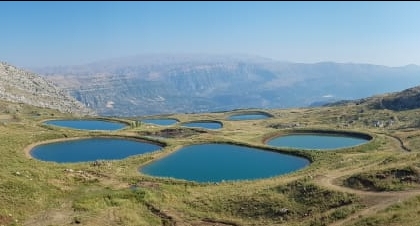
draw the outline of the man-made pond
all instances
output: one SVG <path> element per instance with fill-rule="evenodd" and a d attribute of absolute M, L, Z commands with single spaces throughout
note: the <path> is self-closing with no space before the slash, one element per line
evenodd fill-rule
<path fill-rule="evenodd" d="M 260 113 L 243 113 L 232 115 L 229 118 L 228 116 L 228 120 L 250 120 L 265 119 L 271 117 L 270 115 L 262 112 Z"/>
<path fill-rule="evenodd" d="M 85 139 L 57 142 L 40 145 L 32 149 L 30 153 L 34 158 L 45 161 L 51 161 L 61 163 L 80 162 L 100 160 L 116 160 L 125 158 L 130 156 L 142 154 L 155 151 L 161 149 L 161 146 L 145 142 L 136 141 L 134 140 L 110 138 L 88 138 L 90 139 Z"/>
<path fill-rule="evenodd" d="M 118 130 L 123 128 L 127 126 L 126 124 L 122 123 L 108 121 L 98 120 L 51 120 L 44 123 L 47 125 L 51 125 L 70 128 L 74 129 L 89 130 Z"/>
<path fill-rule="evenodd" d="M 366 143 L 369 139 L 358 137 L 334 134 L 293 134 L 291 135 L 287 135 L 274 138 L 268 141 L 267 144 L 271 146 L 282 147 L 286 147 L 300 149 L 309 149 L 326 150 L 330 150 L 355 146 Z"/>
<path fill-rule="evenodd" d="M 163 119 L 145 119 L 140 121 L 144 123 L 159 125 L 162 126 L 167 126 L 175 124 L 180 121 L 175 119 L 171 119 L 169 118 L 165 119 L 161 118 Z"/>
<path fill-rule="evenodd" d="M 278 153 L 249 147 L 227 144 L 211 144 L 205 144 L 193 145 L 185 147 L 168 156 L 147 165 L 140 169 L 142 173 L 154 176 L 163 177 L 169 177 L 199 182 L 218 182 L 232 180 L 241 180 L 265 178 L 281 175 L 298 170 L 306 166 L 310 163 L 307 159 L 295 156 Z"/>
<path fill-rule="evenodd" d="M 201 128 L 210 129 L 218 129 L 222 128 L 222 124 L 223 125 L 221 122 L 213 121 L 193 121 L 195 122 L 191 122 L 183 123 L 182 126 L 189 127 Z"/>

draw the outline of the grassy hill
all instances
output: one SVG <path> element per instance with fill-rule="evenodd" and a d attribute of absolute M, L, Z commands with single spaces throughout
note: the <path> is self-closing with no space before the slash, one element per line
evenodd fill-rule
<path fill-rule="evenodd" d="M 320 225 L 353 225 L 357 226 L 378 225 L 418 225 L 417 217 L 420 210 L 420 133 L 418 121 L 419 109 L 404 110 L 376 109 L 365 103 L 349 103 L 345 105 L 313 108 L 301 108 L 262 110 L 274 116 L 265 120 L 227 121 L 226 117 L 233 113 L 242 111 L 195 114 L 179 114 L 167 115 L 182 122 L 194 120 L 217 120 L 223 123 L 223 129 L 216 131 L 192 130 L 176 126 L 165 128 L 143 124 L 135 125 L 136 118 L 119 118 L 132 126 L 120 131 L 108 132 L 74 130 L 42 125 L 43 120 L 62 118 L 76 118 L 71 114 L 24 104 L 1 101 L 0 116 L 0 162 L 0 225 L 297 225 L 315 226 Z M 312 161 L 310 166 L 296 172 L 272 178 L 248 181 L 200 184 L 181 180 L 155 178 L 139 173 L 138 168 L 177 150 L 184 145 L 204 142 L 226 142 L 271 149 L 275 151 L 305 156 Z M 66 139 L 75 137 L 114 136 L 149 139 L 150 134 L 164 134 L 169 128 L 175 131 L 170 138 L 152 138 L 166 145 L 162 152 L 136 156 L 116 161 L 93 162 L 62 164 L 40 161 L 32 158 L 27 153 L 35 143 L 56 139 Z M 268 147 L 263 143 L 269 137 L 301 131 L 311 131 L 316 130 L 361 132 L 370 134 L 373 138 L 368 144 L 336 151 L 303 151 Z"/>

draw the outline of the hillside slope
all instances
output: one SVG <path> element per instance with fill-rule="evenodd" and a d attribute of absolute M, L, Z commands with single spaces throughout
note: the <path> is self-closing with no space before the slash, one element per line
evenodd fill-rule
<path fill-rule="evenodd" d="M 379 106 L 387 109 L 399 111 L 404 110 L 408 110 L 413 109 L 420 108 L 420 86 L 415 86 L 417 87 L 410 88 L 386 97 L 382 98 L 381 104 Z"/>
<path fill-rule="evenodd" d="M 416 86 L 397 92 L 386 93 L 370 97 L 354 100 L 344 100 L 326 104 L 323 106 L 334 106 L 355 105 L 364 104 L 369 107 L 373 109 L 384 109 L 398 111 L 410 110 L 420 108 L 420 86 Z"/>
<path fill-rule="evenodd" d="M 50 81 L 33 73 L 17 68 L 4 62 L 0 62 L 0 99 L 3 100 L 19 103 L 23 103 L 35 106 L 54 109 L 58 110 L 64 113 L 72 113 L 82 115 L 95 114 L 92 110 L 87 108 L 82 104 L 67 94 L 61 89 L 58 88 Z"/>

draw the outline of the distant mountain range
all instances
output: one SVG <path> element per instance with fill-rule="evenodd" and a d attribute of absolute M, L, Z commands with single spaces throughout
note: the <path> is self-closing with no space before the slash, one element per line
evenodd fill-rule
<path fill-rule="evenodd" d="M 183 113 L 223 111 L 241 108 L 280 108 L 318 106 L 328 103 L 341 100 L 352 100 L 367 97 L 378 94 L 400 91 L 420 84 L 420 66 L 412 65 L 401 67 L 390 67 L 375 65 L 325 62 L 312 64 L 281 62 L 253 56 L 191 55 L 146 55 L 101 61 L 85 65 L 39 68 L 30 69 L 47 79 L 52 81 L 86 106 L 95 110 L 98 114 L 106 116 L 134 116 L 171 113 Z"/>
<path fill-rule="evenodd" d="M 77 115 L 91 115 L 96 114 L 92 110 L 87 108 L 82 104 L 69 95 L 63 90 L 58 88 L 50 81 L 33 73 L 8 64 L 4 62 L 0 62 L 0 100 L 3 100 L 18 103 L 22 103 L 45 108 L 55 109 L 65 113 L 71 113 Z"/>

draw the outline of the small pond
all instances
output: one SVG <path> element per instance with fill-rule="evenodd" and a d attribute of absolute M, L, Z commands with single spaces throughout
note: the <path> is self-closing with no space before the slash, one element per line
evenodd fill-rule
<path fill-rule="evenodd" d="M 268 141 L 267 144 L 271 146 L 282 147 L 286 147 L 300 149 L 305 149 L 328 150 L 332 150 L 342 148 L 346 148 L 363 144 L 369 141 L 369 139 L 366 139 L 352 136 L 333 134 L 293 134 L 291 135 L 279 136 Z"/>
<path fill-rule="evenodd" d="M 140 121 L 144 123 L 159 125 L 162 126 L 169 126 L 175 124 L 180 121 L 173 119 L 165 119 L 161 118 L 163 119 L 145 119 Z"/>
<path fill-rule="evenodd" d="M 265 113 L 239 113 L 241 114 L 230 115 L 232 116 L 228 117 L 228 120 L 232 120 L 236 121 L 241 120 L 252 120 L 265 119 L 271 117 L 271 116 Z"/>
<path fill-rule="evenodd" d="M 91 138 L 87 139 L 83 139 L 59 142 L 50 143 L 37 146 L 31 150 L 31 154 L 34 158 L 45 161 L 51 161 L 61 163 L 80 162 L 100 160 L 116 160 L 125 158 L 130 156 L 142 154 L 155 151 L 161 149 L 161 146 L 145 142 L 136 141 L 134 140 L 110 138 Z"/>
<path fill-rule="evenodd" d="M 222 123 L 214 121 L 193 121 L 195 122 L 191 122 L 183 123 L 182 126 L 189 127 L 201 128 L 210 129 L 218 129 L 222 128 Z"/>
<path fill-rule="evenodd" d="M 173 153 L 168 156 L 151 163 L 141 168 L 140 172 L 153 176 L 164 177 L 169 177 L 199 182 L 218 182 L 232 180 L 243 180 L 265 178 L 281 175 L 298 170 L 306 166 L 310 163 L 307 159 L 295 156 L 278 153 L 249 147 L 227 144 L 203 144 L 187 146 Z"/>
<path fill-rule="evenodd" d="M 52 120 L 44 122 L 47 125 L 52 125 L 61 127 L 65 127 L 74 129 L 89 130 L 118 130 L 123 128 L 127 126 L 127 125 L 123 123 L 107 121 L 99 120 Z"/>

